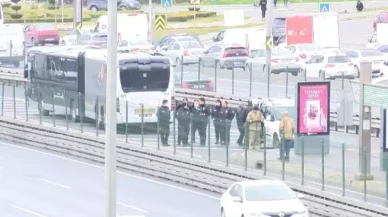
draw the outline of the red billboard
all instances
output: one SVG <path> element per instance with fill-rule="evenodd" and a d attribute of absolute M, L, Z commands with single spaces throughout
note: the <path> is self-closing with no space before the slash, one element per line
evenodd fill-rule
<path fill-rule="evenodd" d="M 314 134 L 325 135 L 330 135 L 330 82 L 298 82 L 297 117 L 297 133 L 310 135 Z"/>
<path fill-rule="evenodd" d="M 306 15 L 302 16 L 291 16 L 286 18 L 286 39 L 287 45 L 300 44 L 312 44 L 313 42 L 313 16 L 309 15 Z"/>

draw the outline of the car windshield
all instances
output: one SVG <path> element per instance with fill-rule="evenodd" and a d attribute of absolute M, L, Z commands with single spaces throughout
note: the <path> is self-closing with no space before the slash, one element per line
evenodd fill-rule
<path fill-rule="evenodd" d="M 285 185 L 276 184 L 272 185 L 269 184 L 265 185 L 249 186 L 245 187 L 245 197 L 246 201 L 267 201 L 286 200 L 292 200 L 296 198 L 295 194 L 290 188 Z"/>
<path fill-rule="evenodd" d="M 189 41 L 196 40 L 192 37 L 178 37 L 180 38 L 175 38 L 175 40 L 179 42 L 185 41 Z"/>
<path fill-rule="evenodd" d="M 181 43 L 182 45 L 185 49 L 189 49 L 202 48 L 201 44 L 200 44 L 196 41 L 189 41 Z"/>
<path fill-rule="evenodd" d="M 274 107 L 276 119 L 280 120 L 282 117 L 282 113 L 285 111 L 287 111 L 292 119 L 295 120 L 296 120 L 295 116 L 294 107 L 288 106 L 290 107 L 284 107 L 286 106 L 280 107 L 282 106 L 277 106 L 275 107 Z"/>
<path fill-rule="evenodd" d="M 382 52 L 377 50 L 362 50 L 361 53 L 362 56 L 365 57 L 372 57 L 379 56 L 383 56 Z"/>
<path fill-rule="evenodd" d="M 93 40 L 95 41 L 102 42 L 106 42 L 107 40 L 107 35 L 96 35 L 98 36 L 93 36 Z"/>
<path fill-rule="evenodd" d="M 300 50 L 303 51 L 315 51 L 319 50 L 319 47 L 313 44 L 308 44 L 310 45 L 299 45 Z"/>
<path fill-rule="evenodd" d="M 37 29 L 42 30 L 50 30 L 55 29 L 54 25 L 49 23 L 45 23 L 43 24 L 37 24 L 36 27 Z"/>
<path fill-rule="evenodd" d="M 328 58 L 328 63 L 346 63 L 351 62 L 349 58 L 346 56 L 331 56 L 329 57 Z"/>

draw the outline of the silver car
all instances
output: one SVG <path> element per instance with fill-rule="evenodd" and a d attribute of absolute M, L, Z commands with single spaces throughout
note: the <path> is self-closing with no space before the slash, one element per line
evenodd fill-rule
<path fill-rule="evenodd" d="M 278 74 L 282 72 L 290 72 L 293 76 L 297 76 L 300 71 L 300 67 L 299 58 L 294 55 L 290 50 L 284 48 L 272 49 L 271 66 L 271 73 Z M 263 73 L 267 71 L 266 62 L 266 50 L 257 50 L 254 55 L 246 61 L 246 67 L 249 72 L 251 70 L 256 71 Z"/>
<path fill-rule="evenodd" d="M 208 67 L 215 66 L 221 69 L 228 68 L 243 68 L 245 71 L 245 63 L 248 58 L 248 53 L 244 46 L 236 45 L 228 45 L 218 44 L 212 46 L 206 51 L 205 51 L 203 55 L 200 59 L 200 64 L 204 67 Z"/>
<path fill-rule="evenodd" d="M 191 40 L 189 41 L 177 42 L 171 43 L 167 48 L 163 48 L 161 52 L 160 53 L 166 56 L 170 57 L 170 58 L 176 66 L 182 64 L 182 56 L 183 58 L 183 64 L 197 64 L 200 56 L 203 54 L 204 50 L 201 44 L 195 40 Z"/>

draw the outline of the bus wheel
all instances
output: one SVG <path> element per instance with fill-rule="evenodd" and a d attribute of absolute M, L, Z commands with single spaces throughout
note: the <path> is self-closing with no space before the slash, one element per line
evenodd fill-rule
<path fill-rule="evenodd" d="M 49 116 L 49 111 L 44 109 L 44 101 L 42 95 L 39 100 L 38 108 L 39 112 L 42 116 Z"/>
<path fill-rule="evenodd" d="M 76 107 L 74 101 L 71 101 L 70 106 L 70 120 L 72 120 L 75 124 L 78 120 L 78 119 Z"/>

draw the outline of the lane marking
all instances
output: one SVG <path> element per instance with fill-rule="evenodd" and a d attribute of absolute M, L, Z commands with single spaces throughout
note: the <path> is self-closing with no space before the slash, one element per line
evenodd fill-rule
<path fill-rule="evenodd" d="M 12 205 L 11 207 L 18 210 L 31 215 L 33 216 L 40 217 L 48 217 L 43 215 L 32 211 L 21 207 L 16 205 Z"/>
<path fill-rule="evenodd" d="M 116 202 L 117 205 L 121 205 L 121 206 L 135 210 L 140 212 L 147 213 L 148 213 L 148 211 L 137 207 L 133 206 L 120 202 Z"/>
<path fill-rule="evenodd" d="M 72 187 L 68 186 L 52 181 L 46 179 L 38 178 L 38 180 L 46 183 L 49 184 L 59 187 L 65 188 L 68 189 L 72 189 Z"/>
<path fill-rule="evenodd" d="M 166 182 L 156 181 L 157 180 L 142 177 L 119 171 L 116 173 L 126 176 L 138 179 L 152 183 L 160 185 L 189 193 L 209 198 L 209 199 L 220 200 L 220 198 L 208 194 L 202 193 L 198 191 L 192 190 L 187 188 L 179 187 L 175 185 L 164 183 Z M 104 167 L 85 162 L 54 154 L 32 149 L 31 148 L 23 147 L 17 145 L 13 145 L 1 142 L 0 143 L 1 144 L 5 146 L 21 149 L 48 156 L 53 157 L 71 162 L 80 164 L 88 166 L 99 169 L 104 170 Z"/>

